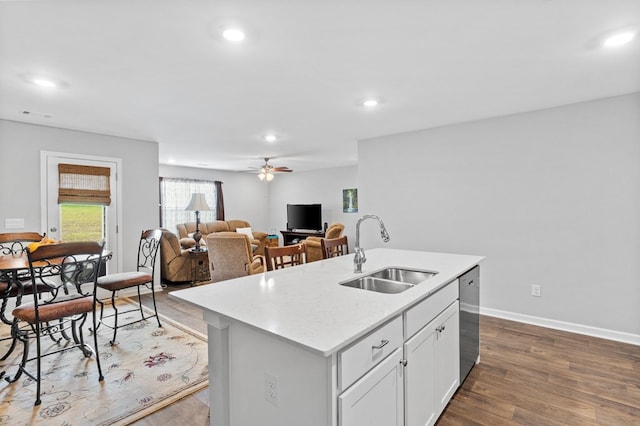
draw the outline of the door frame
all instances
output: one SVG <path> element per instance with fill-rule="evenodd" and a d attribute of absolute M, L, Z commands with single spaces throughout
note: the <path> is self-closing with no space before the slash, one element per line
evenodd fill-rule
<path fill-rule="evenodd" d="M 122 217 L 122 186 L 121 181 L 118 177 L 122 168 L 122 158 L 117 158 L 71 153 L 48 151 L 40 151 L 41 190 L 41 229 L 48 229 L 48 162 L 51 157 L 67 158 L 71 160 L 82 161 L 97 161 L 115 163 L 116 168 L 115 191 L 116 210 L 115 214 L 116 220 L 116 235 L 115 248 L 111 248 L 116 254 L 116 262 L 109 261 L 109 267 L 110 273 L 118 272 L 122 271 L 123 267 L 122 249 L 123 245 L 122 236 L 120 232 L 121 226 L 120 222 Z"/>

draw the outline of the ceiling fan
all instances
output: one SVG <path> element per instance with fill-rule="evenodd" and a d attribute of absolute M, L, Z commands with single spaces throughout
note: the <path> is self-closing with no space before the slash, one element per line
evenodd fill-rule
<path fill-rule="evenodd" d="M 263 181 L 271 181 L 274 177 L 274 173 L 286 172 L 288 173 L 294 171 L 286 166 L 276 167 L 269 164 L 270 157 L 264 157 L 265 162 L 264 165 L 258 169 L 259 173 L 258 174 L 258 178 Z"/>

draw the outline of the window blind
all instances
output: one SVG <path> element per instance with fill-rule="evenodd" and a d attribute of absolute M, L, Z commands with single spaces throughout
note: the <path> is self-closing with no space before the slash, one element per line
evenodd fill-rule
<path fill-rule="evenodd" d="M 89 166 L 70 164 L 58 164 L 59 179 L 58 204 L 67 203 L 75 203 L 111 205 L 110 188 L 110 168 L 104 167 Z"/>

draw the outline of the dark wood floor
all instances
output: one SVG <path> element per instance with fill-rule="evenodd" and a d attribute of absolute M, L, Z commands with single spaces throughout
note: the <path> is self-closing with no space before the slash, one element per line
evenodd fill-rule
<path fill-rule="evenodd" d="M 563 425 L 640 425 L 640 347 L 489 317 L 481 316 L 481 363 L 475 366 L 438 421 L 438 425 Z M 160 425 L 177 424 L 208 425 L 208 390 L 202 390 L 138 421 L 135 425 Z M 206 328 L 200 312 L 182 302 L 166 295 L 179 287 L 171 287 L 158 296 L 159 312 L 205 334 Z"/>

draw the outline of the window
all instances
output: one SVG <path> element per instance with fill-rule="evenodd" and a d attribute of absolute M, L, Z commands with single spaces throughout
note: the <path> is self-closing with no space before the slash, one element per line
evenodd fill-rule
<path fill-rule="evenodd" d="M 105 230 L 106 222 L 105 206 L 99 205 L 68 203 L 60 204 L 60 237 L 63 242 L 82 241 L 99 241 L 105 238 L 106 232 Z"/>
<path fill-rule="evenodd" d="M 58 199 L 60 219 L 60 239 L 67 242 L 78 241 L 98 241 L 106 237 L 106 209 L 111 203 L 110 176 L 110 167 L 104 167 L 58 163 Z"/>
<path fill-rule="evenodd" d="M 190 222 L 195 222 L 195 214 L 193 211 L 185 210 L 191 199 L 192 193 L 204 193 L 206 201 L 211 210 L 200 212 L 200 222 L 207 222 L 215 221 L 217 217 L 216 207 L 218 202 L 216 187 L 216 182 L 212 181 L 172 178 L 160 178 L 160 220 L 161 226 L 173 232 L 177 232 L 176 225 L 181 223 Z"/>

